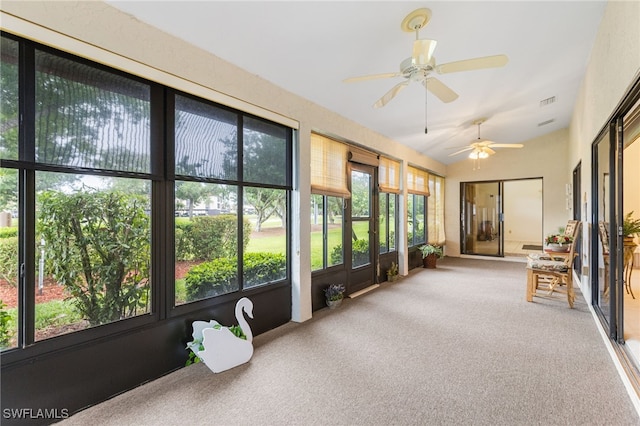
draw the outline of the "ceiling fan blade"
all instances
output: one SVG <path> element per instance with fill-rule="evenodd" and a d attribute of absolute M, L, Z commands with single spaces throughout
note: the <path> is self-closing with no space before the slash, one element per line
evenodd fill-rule
<path fill-rule="evenodd" d="M 409 84 L 410 80 L 406 80 L 400 83 L 399 83 L 393 87 L 378 100 L 374 104 L 374 108 L 379 108 L 384 106 L 390 101 L 403 89 Z"/>
<path fill-rule="evenodd" d="M 396 72 L 395 72 L 393 73 L 385 73 L 377 74 L 362 76 L 348 78 L 344 80 L 342 81 L 346 83 L 347 83 L 363 81 L 375 79 L 389 78 L 401 76 L 404 74 Z"/>
<path fill-rule="evenodd" d="M 423 84 L 427 90 L 428 90 L 437 97 L 443 102 L 448 103 L 453 101 L 457 99 L 458 95 L 451 89 L 439 80 L 433 77 L 427 77 L 423 82 Z"/>
<path fill-rule="evenodd" d="M 449 154 L 449 156 L 453 156 L 473 149 L 475 148 L 471 146 L 469 146 L 462 149 L 451 154 Z"/>
<path fill-rule="evenodd" d="M 493 143 L 487 146 L 493 148 L 495 147 L 498 148 L 521 148 L 525 146 L 522 144 L 507 144 Z"/>
<path fill-rule="evenodd" d="M 493 56 L 488 56 L 452 62 L 439 65 L 436 68 L 436 72 L 440 74 L 489 68 L 493 68 L 505 66 L 508 61 L 508 57 L 505 55 L 495 55 Z"/>
<path fill-rule="evenodd" d="M 437 45 L 437 41 L 433 40 L 423 39 L 419 39 L 414 41 L 413 45 L 412 62 L 413 65 L 427 65 L 431 60 L 433 56 L 433 53 Z"/>

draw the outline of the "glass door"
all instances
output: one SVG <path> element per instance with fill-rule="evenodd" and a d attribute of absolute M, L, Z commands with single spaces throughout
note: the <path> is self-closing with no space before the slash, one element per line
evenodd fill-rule
<path fill-rule="evenodd" d="M 593 153 L 594 163 L 592 167 L 594 194 L 594 204 L 592 210 L 592 221 L 597 233 L 592 240 L 592 253 L 597 254 L 591 257 L 592 283 L 592 298 L 594 306 L 609 327 L 610 336 L 615 336 L 615 321 L 611 323 L 611 297 L 615 292 L 615 287 L 610 284 L 615 282 L 614 265 L 615 253 L 611 249 L 615 247 L 615 233 L 612 232 L 610 219 L 611 215 L 611 205 L 615 199 L 613 195 L 611 178 L 612 162 L 612 146 L 610 132 L 606 131 L 593 147 Z"/>
<path fill-rule="evenodd" d="M 351 194 L 350 205 L 350 222 L 351 229 L 346 231 L 351 234 L 351 263 L 348 293 L 356 292 L 374 284 L 375 260 L 373 247 L 375 231 L 374 192 L 373 180 L 375 169 L 371 167 L 352 163 L 350 177 Z"/>
<path fill-rule="evenodd" d="M 461 201 L 462 220 L 461 245 L 463 254 L 470 254 L 494 256 L 503 256 L 502 227 L 503 214 L 502 209 L 502 182 L 466 183 L 462 182 L 461 187 L 462 194 Z"/>

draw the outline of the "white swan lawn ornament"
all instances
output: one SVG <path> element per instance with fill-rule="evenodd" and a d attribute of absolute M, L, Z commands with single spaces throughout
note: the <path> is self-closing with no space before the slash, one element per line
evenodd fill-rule
<path fill-rule="evenodd" d="M 202 328 L 202 346 L 205 348 L 196 353 L 196 354 L 215 374 L 232 368 L 247 362 L 251 359 L 253 352 L 252 338 L 253 338 L 251 330 L 243 315 L 243 311 L 251 318 L 253 318 L 253 303 L 245 297 L 238 300 L 235 309 L 235 315 L 238 323 L 243 332 L 246 336 L 246 340 L 240 338 L 233 334 L 228 328 L 223 326 L 214 328 L 209 326 Z M 196 329 L 196 323 L 200 322 L 207 324 L 205 321 L 196 321 L 194 324 L 194 334 Z M 212 320 L 213 323 L 218 324 Z"/>

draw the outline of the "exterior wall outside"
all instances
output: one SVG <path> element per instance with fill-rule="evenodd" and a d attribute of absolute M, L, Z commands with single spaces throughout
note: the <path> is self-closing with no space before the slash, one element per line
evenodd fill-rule
<path fill-rule="evenodd" d="M 447 255 L 460 256 L 460 182 L 519 179 L 524 178 L 543 178 L 543 236 L 556 231 L 558 227 L 564 224 L 570 219 L 571 212 L 566 209 L 565 185 L 571 182 L 571 170 L 567 161 L 568 133 L 566 128 L 526 142 L 523 149 L 504 149 L 486 159 L 478 161 L 479 168 L 474 171 L 474 162 L 468 158 L 448 166 L 445 196 L 445 217 L 447 239 L 446 248 Z"/>

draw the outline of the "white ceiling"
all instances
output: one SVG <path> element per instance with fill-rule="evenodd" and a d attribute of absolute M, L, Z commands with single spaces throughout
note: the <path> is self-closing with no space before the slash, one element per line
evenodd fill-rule
<path fill-rule="evenodd" d="M 452 157 L 448 155 L 477 138 L 478 129 L 470 122 L 483 117 L 488 119 L 481 127 L 481 137 L 499 143 L 519 143 L 568 126 L 596 33 L 607 1 L 514 1 L 347 1 L 107 1 L 111 5 L 155 27 L 200 47 L 277 85 L 446 164 L 466 159 L 464 154 Z M 446 105 L 429 92 L 426 97 L 428 134 L 425 134 L 425 88 L 414 81 L 384 108 L 373 109 L 373 103 L 403 78 L 399 77 L 350 83 L 342 82 L 347 77 L 398 71 L 400 62 L 411 55 L 415 34 L 402 31 L 400 25 L 405 16 L 416 9 L 425 7 L 432 11 L 431 21 L 420 33 L 420 37 L 438 40 L 435 56 L 438 64 L 490 55 L 505 54 L 510 58 L 506 67 L 435 75 L 459 95 L 458 99 Z M 557 102 L 540 107 L 540 101 L 554 95 Z M 538 123 L 555 120 L 541 127 Z"/>

